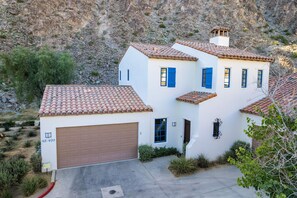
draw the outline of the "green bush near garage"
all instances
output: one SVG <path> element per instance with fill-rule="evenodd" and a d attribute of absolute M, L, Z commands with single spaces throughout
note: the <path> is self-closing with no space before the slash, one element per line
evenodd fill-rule
<path fill-rule="evenodd" d="M 153 161 L 151 160 L 154 158 L 155 158 L 172 155 L 179 155 L 179 153 L 177 149 L 173 147 L 155 147 L 155 148 L 149 145 L 143 145 L 139 146 L 139 160 L 143 162 Z"/>

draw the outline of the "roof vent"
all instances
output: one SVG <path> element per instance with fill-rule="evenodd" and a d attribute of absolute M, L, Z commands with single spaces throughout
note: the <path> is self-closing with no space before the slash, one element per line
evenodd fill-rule
<path fill-rule="evenodd" d="M 226 27 L 218 26 L 212 29 L 210 33 L 210 43 L 216 44 L 216 45 L 220 46 L 224 46 L 229 47 L 229 33 L 230 29 Z"/>

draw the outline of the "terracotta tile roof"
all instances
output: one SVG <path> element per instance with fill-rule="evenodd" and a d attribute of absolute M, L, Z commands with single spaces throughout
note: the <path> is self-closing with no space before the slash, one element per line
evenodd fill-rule
<path fill-rule="evenodd" d="M 294 110 L 293 109 L 293 108 L 297 108 L 297 73 L 296 73 L 283 77 L 279 79 L 276 78 L 270 79 L 270 83 L 269 94 L 270 95 L 240 110 L 242 112 L 257 115 L 259 115 L 258 110 L 260 110 L 265 114 L 267 114 L 269 110 L 269 106 L 273 104 L 272 99 L 280 106 L 282 107 L 285 112 L 289 113 Z"/>
<path fill-rule="evenodd" d="M 193 92 L 188 93 L 177 98 L 176 100 L 180 101 L 194 104 L 198 104 L 212 98 L 217 96 L 217 94 L 216 93 L 212 93 L 202 92 L 193 91 Z"/>
<path fill-rule="evenodd" d="M 230 31 L 230 28 L 222 26 L 214 26 L 216 27 L 212 28 L 211 32 L 215 31 L 216 30 L 229 31 Z"/>
<path fill-rule="evenodd" d="M 47 116 L 70 115 L 93 114 L 107 114 L 116 113 L 137 112 L 141 112 L 152 111 L 151 107 L 145 105 L 141 99 L 136 93 L 131 86 L 98 86 L 76 85 L 47 85 L 45 89 L 39 113 L 40 116 Z"/>
<path fill-rule="evenodd" d="M 267 57 L 259 55 L 249 52 L 235 48 L 228 47 L 224 46 L 220 46 L 210 43 L 204 43 L 189 41 L 184 41 L 178 40 L 176 43 L 187 46 L 206 53 L 216 56 L 219 58 L 225 59 L 229 59 L 248 60 L 255 61 L 272 62 L 275 60 L 271 57 Z"/>
<path fill-rule="evenodd" d="M 198 59 L 195 57 L 194 57 L 182 52 L 170 47 L 166 46 L 150 44 L 132 43 L 131 42 L 131 46 L 138 50 L 150 58 L 161 59 L 181 60 L 193 61 L 197 61 Z"/>

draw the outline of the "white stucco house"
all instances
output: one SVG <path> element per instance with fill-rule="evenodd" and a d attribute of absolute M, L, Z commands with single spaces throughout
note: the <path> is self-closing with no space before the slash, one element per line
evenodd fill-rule
<path fill-rule="evenodd" d="M 41 150 L 44 169 L 50 170 L 98 163 L 132 159 L 138 157 L 137 149 L 139 145 L 148 144 L 157 147 L 175 147 L 181 151 L 186 142 L 186 157 L 195 157 L 202 153 L 212 161 L 225 152 L 237 140 L 252 142 L 243 131 L 247 127 L 246 118 L 251 117 L 258 123 L 262 120 L 254 111 L 255 105 L 259 104 L 263 108 L 267 108 L 268 104 L 266 96 L 269 86 L 269 67 L 274 58 L 259 55 L 235 48 L 229 47 L 229 28 L 217 27 L 211 31 L 210 43 L 201 43 L 194 41 L 177 41 L 172 47 L 148 44 L 132 43 L 126 52 L 119 65 L 119 86 L 59 85 L 48 85 L 45 90 L 40 110 L 41 136 Z"/>

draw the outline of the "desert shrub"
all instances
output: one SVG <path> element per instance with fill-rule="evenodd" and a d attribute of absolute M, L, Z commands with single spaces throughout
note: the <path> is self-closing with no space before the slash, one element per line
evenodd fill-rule
<path fill-rule="evenodd" d="M 157 147 L 155 148 L 154 149 L 154 157 L 160 157 L 164 156 L 175 155 L 179 154 L 178 150 L 176 148 L 172 147 L 167 147 L 169 148 L 163 147 Z"/>
<path fill-rule="evenodd" d="M 70 83 L 74 73 L 74 68 L 75 64 L 73 59 L 68 53 L 55 51 L 46 47 L 39 49 L 32 49 L 18 46 L 11 51 L 10 52 L 2 53 L 0 57 L 3 66 L 3 72 L 12 83 L 15 88 L 18 99 L 22 101 L 30 102 L 35 99 L 39 99 L 42 97 L 44 89 L 47 84 L 65 84 Z"/>
<path fill-rule="evenodd" d="M 271 39 L 277 40 L 283 43 L 283 44 L 288 45 L 289 43 L 289 42 L 285 37 L 281 35 L 276 35 L 278 36 L 271 36 Z"/>
<path fill-rule="evenodd" d="M 293 58 L 297 58 L 297 52 L 292 52 L 291 58 L 292 57 Z"/>
<path fill-rule="evenodd" d="M 44 177 L 40 176 L 38 176 L 37 179 L 38 188 L 40 188 L 40 189 L 44 188 L 48 186 L 48 182 L 47 181 Z"/>
<path fill-rule="evenodd" d="M 11 138 L 10 137 L 7 141 L 6 139 L 4 144 L 5 146 L 5 151 L 10 151 L 10 150 L 14 149 L 14 148 L 16 144 L 16 142 Z"/>
<path fill-rule="evenodd" d="M 3 160 L 4 160 L 5 156 L 4 152 L 1 150 L 0 151 L 0 161 Z"/>
<path fill-rule="evenodd" d="M 37 173 L 41 172 L 42 166 L 42 159 L 40 154 L 33 154 L 30 159 L 31 167 L 32 165 L 32 170 L 36 173 Z"/>
<path fill-rule="evenodd" d="M 31 121 L 26 121 L 21 124 L 21 126 L 34 126 L 35 125 L 35 121 L 33 120 L 29 120 Z"/>
<path fill-rule="evenodd" d="M 29 166 L 27 162 L 23 159 L 19 159 L 14 157 L 13 158 L 6 160 L 0 161 L 0 190 L 7 189 L 13 185 L 14 185 L 20 182 L 23 177 L 27 174 L 29 170 Z"/>
<path fill-rule="evenodd" d="M 21 159 L 25 159 L 26 158 L 25 155 L 21 154 L 17 154 L 12 157 L 10 158 Z"/>
<path fill-rule="evenodd" d="M 215 163 L 222 164 L 226 164 L 228 162 L 224 155 L 220 155 L 220 157 L 219 155 L 215 161 Z"/>
<path fill-rule="evenodd" d="M 152 146 L 148 145 L 143 145 L 139 146 L 139 160 L 143 162 L 151 161 L 153 159 L 154 155 L 154 148 Z"/>
<path fill-rule="evenodd" d="M 99 75 L 98 71 L 92 71 L 91 74 L 91 76 L 96 77 L 100 76 Z"/>
<path fill-rule="evenodd" d="M 170 162 L 169 168 L 173 173 L 177 175 L 188 174 L 195 172 L 197 169 L 195 160 L 191 159 L 187 159 L 183 157 L 180 158 L 176 159 L 175 159 Z"/>
<path fill-rule="evenodd" d="M 163 23 L 159 25 L 159 28 L 166 28 L 166 27 Z"/>
<path fill-rule="evenodd" d="M 11 121 L 8 121 L 2 124 L 4 129 L 6 130 L 4 131 L 9 131 L 9 128 L 15 126 L 15 122 Z"/>
<path fill-rule="evenodd" d="M 0 191 L 0 197 L 3 198 L 13 198 L 12 193 L 7 189 L 2 190 L 4 191 Z"/>
<path fill-rule="evenodd" d="M 38 189 L 38 185 L 36 177 L 25 177 L 23 181 L 21 187 L 22 191 L 24 196 L 29 196 L 33 194 L 34 194 L 34 192 Z"/>
<path fill-rule="evenodd" d="M 197 162 L 197 166 L 201 168 L 208 168 L 210 164 L 209 160 L 202 154 L 200 154 L 196 160 Z"/>
<path fill-rule="evenodd" d="M 27 137 L 36 137 L 37 135 L 38 134 L 34 131 L 30 131 L 27 135 Z"/>
<path fill-rule="evenodd" d="M 20 135 L 17 133 L 16 133 L 11 137 L 13 141 L 14 139 L 15 141 L 19 140 L 18 136 Z"/>
<path fill-rule="evenodd" d="M 31 147 L 32 146 L 32 142 L 29 140 L 28 140 L 24 143 L 23 147 L 26 148 Z"/>
<path fill-rule="evenodd" d="M 39 141 L 38 140 L 35 144 L 36 153 L 40 153 L 41 151 L 41 142 Z"/>

